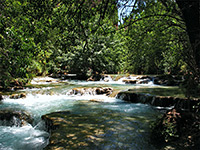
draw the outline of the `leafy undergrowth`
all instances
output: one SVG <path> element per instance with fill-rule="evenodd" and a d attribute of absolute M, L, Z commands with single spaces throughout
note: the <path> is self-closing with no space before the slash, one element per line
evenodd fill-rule
<path fill-rule="evenodd" d="M 197 113 L 185 112 L 179 110 L 173 109 L 164 114 L 153 126 L 152 133 L 152 139 L 153 141 L 156 145 L 161 143 L 164 145 L 174 145 L 172 146 L 176 148 L 174 149 L 198 149 L 200 145 L 199 146 L 200 140 L 200 114 Z"/>

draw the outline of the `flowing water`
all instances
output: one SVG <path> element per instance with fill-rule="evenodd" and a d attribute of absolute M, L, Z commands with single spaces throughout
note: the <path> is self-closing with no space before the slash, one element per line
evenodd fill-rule
<path fill-rule="evenodd" d="M 100 138 L 101 140 L 88 146 L 88 149 L 119 149 L 142 150 L 152 150 L 157 149 L 150 143 L 150 125 L 161 113 L 158 108 L 143 104 L 136 104 L 128 103 L 118 99 L 108 97 L 104 95 L 94 95 L 90 94 L 78 95 L 70 95 L 69 92 L 73 87 L 111 87 L 118 90 L 134 89 L 138 92 L 148 92 L 153 94 L 158 93 L 162 95 L 167 95 L 166 93 L 177 91 L 169 87 L 165 88 L 155 85 L 151 82 L 145 85 L 127 85 L 119 81 L 112 81 L 110 78 L 108 82 L 100 81 L 96 82 L 66 81 L 62 83 L 58 83 L 56 79 L 50 82 L 41 82 L 42 78 L 36 79 L 31 83 L 38 85 L 43 84 L 43 87 L 23 90 L 28 95 L 23 99 L 11 99 L 8 97 L 4 99 L 0 105 L 0 109 L 25 110 L 23 111 L 29 112 L 34 119 L 34 122 L 21 127 L 17 126 L 6 126 L 0 122 L 0 150 L 40 150 L 47 146 L 50 134 L 44 129 L 44 122 L 41 121 L 41 116 L 45 114 L 58 111 L 68 110 L 75 116 L 74 124 L 80 125 L 86 123 L 92 123 L 94 128 L 102 131 L 96 138 Z M 90 101 L 92 99 L 101 100 L 101 103 L 97 103 Z M 172 94 L 176 95 L 180 94 L 180 92 L 172 93 Z M 69 132 L 74 131 L 71 128 Z M 84 117 L 76 117 L 80 115 Z M 99 129 L 99 126 L 103 127 Z"/>

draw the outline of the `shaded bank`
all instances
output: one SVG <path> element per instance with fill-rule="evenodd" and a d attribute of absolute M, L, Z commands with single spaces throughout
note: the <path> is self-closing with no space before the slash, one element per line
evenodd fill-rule
<path fill-rule="evenodd" d="M 198 113 L 200 101 L 200 99 L 193 99 L 179 98 L 168 96 L 154 96 L 149 94 L 139 93 L 135 93 L 134 91 L 128 90 L 130 91 L 119 92 L 117 96 L 117 98 L 133 103 L 142 103 L 147 104 L 158 107 L 172 107 L 172 109 L 168 110 L 164 115 L 155 122 L 152 128 L 152 142 L 159 147 L 159 146 L 158 142 L 162 145 L 170 145 L 171 148 L 182 149 L 199 149 L 200 145 L 199 146 L 200 140 L 200 114 Z M 160 146 L 161 150 L 163 146 Z"/>

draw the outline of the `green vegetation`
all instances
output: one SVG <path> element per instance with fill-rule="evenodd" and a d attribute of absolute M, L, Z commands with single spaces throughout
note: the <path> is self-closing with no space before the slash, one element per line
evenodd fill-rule
<path fill-rule="evenodd" d="M 95 77 L 103 73 L 116 73 L 120 72 L 124 73 L 147 74 L 191 74 L 190 80 L 194 81 L 193 86 L 197 87 L 200 66 L 198 61 L 199 51 L 198 36 L 199 30 L 196 29 L 194 24 L 198 22 L 197 18 L 199 13 L 198 8 L 199 3 L 191 3 L 192 8 L 188 8 L 188 12 L 184 12 L 184 7 L 187 7 L 187 3 L 180 0 L 176 2 L 170 0 L 166 1 L 156 1 L 152 0 L 140 1 L 123 0 L 119 1 L 110 0 L 106 1 L 88 0 L 74 0 L 70 1 L 62 0 L 46 0 L 42 1 L 20 0 L 2 0 L 0 7 L 0 77 L 1 87 L 6 88 L 17 78 L 29 80 L 38 75 L 42 75 L 64 73 L 74 73 L 78 75 L 79 79 L 86 79 L 91 76 Z M 188 25 L 189 19 L 188 15 L 197 12 L 191 23 L 192 25 Z M 120 18 L 122 23 L 118 26 L 118 13 Z M 130 13 L 122 13 L 127 8 L 129 8 Z M 191 89 L 190 85 L 187 83 L 183 87 Z M 195 32 L 189 31 L 195 28 Z"/>
<path fill-rule="evenodd" d="M 115 74 L 120 73 L 127 74 L 152 74 L 183 75 L 185 79 L 182 88 L 188 99 L 199 95 L 200 61 L 200 5 L 199 0 L 194 1 L 184 0 L 118 0 L 41 0 L 0 0 L 0 90 L 8 88 L 15 85 L 24 86 L 29 80 L 38 75 L 60 74 L 75 73 L 79 79 L 98 78 L 102 73 Z M 162 136 L 166 142 L 177 138 L 187 141 L 191 137 L 196 141 L 199 137 L 198 133 L 200 128 L 199 121 L 200 104 L 198 103 L 196 111 L 189 115 L 175 110 L 165 115 L 155 126 L 155 133 Z M 182 133 L 185 133 L 184 140 L 181 139 Z M 112 78 L 117 80 L 117 76 Z"/>

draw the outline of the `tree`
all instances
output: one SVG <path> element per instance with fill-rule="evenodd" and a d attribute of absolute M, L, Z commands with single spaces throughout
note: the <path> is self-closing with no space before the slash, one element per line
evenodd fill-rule
<path fill-rule="evenodd" d="M 124 19 L 124 23 L 118 28 L 126 28 L 126 36 L 128 36 L 126 42 L 128 54 L 127 66 L 126 68 L 129 72 L 136 73 L 152 74 L 159 73 L 168 73 L 175 74 L 179 73 L 183 64 L 181 53 L 183 53 L 182 43 L 180 41 L 180 37 L 184 37 L 186 35 L 185 33 L 184 26 L 181 21 L 182 19 L 175 12 L 169 11 L 167 7 L 163 6 L 161 2 L 157 2 L 151 1 L 151 3 L 146 4 L 145 8 L 139 13 L 130 14 L 130 16 Z"/>
<path fill-rule="evenodd" d="M 193 72 L 198 77 L 199 77 L 200 69 L 200 1 L 198 0 L 178 0 L 176 1 L 182 13 L 182 15 L 181 15 L 185 22 L 187 34 L 188 34 L 189 39 L 191 47 L 190 49 L 191 53 L 191 57 L 194 61 L 192 65 L 190 65 Z"/>
<path fill-rule="evenodd" d="M 119 7 L 121 7 L 121 13 L 120 11 L 121 18 L 125 18 L 124 25 L 123 29 L 124 28 L 125 28 L 136 22 L 143 20 L 147 18 L 151 18 L 157 16 L 163 17 L 160 19 L 164 19 L 166 17 L 171 17 L 175 19 L 177 21 L 169 23 L 169 27 L 172 26 L 176 26 L 183 29 L 187 36 L 180 36 L 179 39 L 179 43 L 183 43 L 181 47 L 185 50 L 182 52 L 183 60 L 186 62 L 188 70 L 187 77 L 189 86 L 189 82 L 195 82 L 191 85 L 195 85 L 195 87 L 188 87 L 186 84 L 187 90 L 193 89 L 197 89 L 199 81 L 200 69 L 200 14 L 200 1 L 198 0 L 161 0 L 157 1 L 153 0 L 120 0 L 122 1 L 118 1 Z M 134 18 L 139 14 L 140 14 L 147 9 L 152 5 L 158 3 L 162 3 L 162 4 L 165 8 L 168 11 L 164 14 L 160 14 L 157 8 L 158 13 L 150 14 L 146 16 L 144 16 L 140 18 Z"/>

